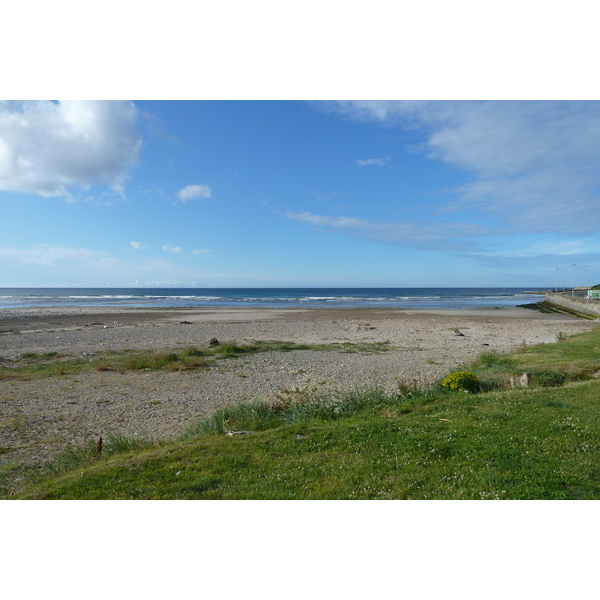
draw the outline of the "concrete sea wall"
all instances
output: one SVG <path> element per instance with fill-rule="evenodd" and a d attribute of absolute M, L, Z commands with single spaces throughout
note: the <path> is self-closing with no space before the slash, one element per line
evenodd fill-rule
<path fill-rule="evenodd" d="M 545 296 L 545 300 L 550 303 L 566 308 L 586 313 L 600 317 L 600 299 L 592 299 L 588 300 L 587 297 L 578 296 L 578 295 L 571 296 L 570 292 L 546 292 Z"/>

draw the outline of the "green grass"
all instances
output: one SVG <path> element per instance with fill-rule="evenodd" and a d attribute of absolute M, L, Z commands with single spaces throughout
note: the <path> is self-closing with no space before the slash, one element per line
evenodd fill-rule
<path fill-rule="evenodd" d="M 7 363 L 0 364 L 0 380 L 26 380 L 30 379 L 54 376 L 60 376 L 70 373 L 78 373 L 89 368 L 89 362 L 85 358 L 69 357 L 55 353 L 49 353 L 42 355 L 31 353 L 24 353 L 21 358 Z"/>
<path fill-rule="evenodd" d="M 393 394 L 379 390 L 361 390 L 348 394 L 326 396 L 310 390 L 291 393 L 272 404 L 259 401 L 218 411 L 213 417 L 195 425 L 179 441 L 147 443 L 142 447 L 128 447 L 126 441 L 97 460 L 93 446 L 78 452 L 73 450 L 53 472 L 46 471 L 42 479 L 31 479 L 9 498 L 125 499 L 545 499 L 600 499 L 600 379 L 572 380 L 570 374 L 600 369 L 600 328 L 558 343 L 533 347 L 506 356 L 486 354 L 469 367 L 482 379 L 489 378 L 496 383 L 480 393 L 442 392 L 438 386 L 424 392 L 404 388 Z M 530 388 L 505 389 L 501 384 L 513 371 L 545 373 L 553 388 L 534 380 Z M 251 433 L 224 435 L 242 431 Z"/>
<path fill-rule="evenodd" d="M 600 327 L 590 332 L 569 337 L 562 333 L 557 334 L 557 344 L 544 344 L 523 348 L 509 355 L 494 353 L 483 353 L 471 366 L 482 382 L 482 390 L 506 388 L 511 375 L 518 375 L 528 371 L 532 377 L 532 386 L 545 387 L 556 387 L 567 383 L 588 380 L 600 372 Z M 463 366 L 456 369 L 461 370 Z"/>
<path fill-rule="evenodd" d="M 302 350 L 325 351 L 335 351 L 347 353 L 381 353 L 391 349 L 390 342 L 323 344 L 300 344 L 282 341 L 255 341 L 242 344 L 227 342 L 214 347 L 200 348 L 190 347 L 182 351 L 167 350 L 159 351 L 139 351 L 127 350 L 90 356 L 73 357 L 52 352 L 44 354 L 24 353 L 19 359 L 0 365 L 0 380 L 23 380 L 79 373 L 86 370 L 109 371 L 121 371 L 162 370 L 181 371 L 205 368 L 213 364 L 215 360 L 231 359 L 244 355 L 268 352 L 286 352 Z"/>
<path fill-rule="evenodd" d="M 584 378 L 600 371 L 600 328 L 596 328 L 590 332 L 573 336 L 554 344 L 543 344 L 526 348 L 511 356 L 514 361 L 516 368 L 524 370 L 529 369 L 551 370 L 568 374 L 576 379 L 579 375 Z"/>
<path fill-rule="evenodd" d="M 290 499 L 295 498 L 336 499 L 493 499 L 595 499 L 600 497 L 600 471 L 597 411 L 590 411 L 589 396 L 599 397 L 600 383 L 585 384 L 586 394 L 566 388 L 550 393 L 538 390 L 496 394 L 484 399 L 476 395 L 451 395 L 443 400 L 414 402 L 410 409 L 401 402 L 363 408 L 354 415 L 333 420 L 313 417 L 276 428 L 238 436 L 206 434 L 181 442 L 161 445 L 82 464 L 68 472 L 39 483 L 20 494 L 20 498 L 121 498 Z"/>

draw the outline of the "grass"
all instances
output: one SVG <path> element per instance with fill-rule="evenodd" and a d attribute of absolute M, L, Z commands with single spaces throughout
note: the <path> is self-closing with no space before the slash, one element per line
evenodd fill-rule
<path fill-rule="evenodd" d="M 4 363 L 0 364 L 0 380 L 25 380 L 53 376 L 60 376 L 70 373 L 78 373 L 88 368 L 90 363 L 84 358 L 78 357 L 69 357 L 55 353 L 38 354 L 34 353 L 24 353 L 20 359 L 13 360 L 9 363 Z"/>
<path fill-rule="evenodd" d="M 510 355 L 484 354 L 470 367 L 485 385 L 480 393 L 444 392 L 437 386 L 429 390 L 414 390 L 404 386 L 393 393 L 377 390 L 358 390 L 352 393 L 326 396 L 314 390 L 302 390 L 282 396 L 276 403 L 256 402 L 224 409 L 190 429 L 181 439 L 173 442 L 130 442 L 123 440 L 98 460 L 93 445 L 65 457 L 53 472 L 45 471 L 42 478 L 30 478 L 10 498 L 127 499 L 571 499 L 600 499 L 600 380 L 594 378 L 575 380 L 572 373 L 591 375 L 592 369 L 600 370 L 600 328 L 557 343 L 524 349 Z M 526 371 L 546 374 L 546 385 L 541 376 L 528 388 L 506 389 L 506 380 L 512 373 Z M 223 435 L 229 432 L 251 432 L 237 435 Z"/>
<path fill-rule="evenodd" d="M 550 370 L 568 375 L 571 380 L 584 379 L 600 371 L 600 328 L 597 328 L 588 333 L 576 335 L 555 344 L 545 344 L 524 348 L 512 356 L 516 367 L 521 370 L 530 369 Z"/>
<path fill-rule="evenodd" d="M 484 353 L 470 366 L 482 382 L 482 390 L 506 388 L 511 375 L 519 375 L 525 372 L 531 373 L 533 387 L 556 387 L 570 382 L 587 381 L 600 372 L 600 327 L 590 332 L 570 337 L 563 333 L 557 334 L 557 344 L 543 344 L 523 348 L 509 355 L 505 355 L 492 352 Z M 463 366 L 456 369 L 461 370 Z"/>
<path fill-rule="evenodd" d="M 390 342 L 321 344 L 300 344 L 282 341 L 254 341 L 243 344 L 228 342 L 212 347 L 203 348 L 191 347 L 178 352 L 172 350 L 156 351 L 137 351 L 127 350 L 94 356 L 68 356 L 54 352 L 42 354 L 32 353 L 25 353 L 18 359 L 0 365 L 0 380 L 26 380 L 36 378 L 59 376 L 78 373 L 89 370 L 104 371 L 123 371 L 160 370 L 181 371 L 205 368 L 213 364 L 215 360 L 233 359 L 240 356 L 266 352 L 286 352 L 303 350 L 324 351 L 335 351 L 349 353 L 380 353 L 391 349 Z"/>

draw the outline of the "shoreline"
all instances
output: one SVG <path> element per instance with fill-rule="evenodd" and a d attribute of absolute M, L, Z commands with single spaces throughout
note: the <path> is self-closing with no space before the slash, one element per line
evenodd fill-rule
<path fill-rule="evenodd" d="M 345 307 L 285 307 L 281 308 L 267 307 L 108 307 L 41 306 L 37 307 L 7 308 L 0 310 L 0 323 L 7 319 L 22 319 L 95 315 L 149 315 L 164 316 L 170 313 L 177 315 L 185 314 L 210 315 L 220 315 L 231 318 L 235 315 L 246 315 L 250 314 L 259 318 L 268 318 L 276 315 L 287 316 L 297 313 L 311 313 L 315 315 L 322 312 L 329 315 L 333 312 L 344 314 L 370 312 L 377 314 L 384 313 L 388 315 L 414 313 L 455 316 L 465 315 L 474 316 L 489 316 L 531 318 L 548 318 L 548 316 L 537 311 L 520 307 L 510 307 L 446 308 L 411 308 Z"/>
<path fill-rule="evenodd" d="M 599 323 L 515 307 L 499 309 L 328 309 L 264 308 L 175 309 L 63 308 L 0 310 L 0 363 L 8 368 L 13 360 L 22 360 L 25 353 L 54 353 L 93 360 L 124 349 L 181 351 L 190 347 L 207 347 L 213 336 L 222 342 L 287 341 L 335 349 L 273 351 L 217 361 L 206 368 L 190 371 L 90 371 L 28 380 L 0 379 L 0 447 L 7 450 L 0 454 L 0 464 L 18 461 L 30 464 L 47 462 L 64 450 L 68 443 L 78 447 L 99 437 L 114 435 L 160 439 L 174 438 L 195 422 L 228 405 L 260 399 L 269 401 L 293 391 L 330 393 L 368 387 L 395 390 L 402 381 L 426 387 L 460 365 L 474 360 L 483 352 L 507 352 L 524 345 L 556 342 L 557 334 L 571 335 L 596 328 Z M 348 348 L 368 347 L 384 342 L 390 347 L 386 352 L 362 351 L 348 352 Z"/>

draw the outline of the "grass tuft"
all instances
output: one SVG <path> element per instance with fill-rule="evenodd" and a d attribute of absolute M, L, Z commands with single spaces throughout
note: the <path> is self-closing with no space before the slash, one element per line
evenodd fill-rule
<path fill-rule="evenodd" d="M 92 369 L 98 371 L 132 371 L 155 370 L 179 371 L 209 367 L 213 359 L 233 359 L 243 355 L 267 352 L 286 352 L 304 350 L 379 353 L 390 349 L 389 342 L 375 343 L 353 343 L 310 345 L 283 341 L 255 341 L 250 343 L 240 344 L 229 342 L 205 348 L 190 347 L 178 353 L 171 350 L 161 351 L 136 351 L 128 349 L 95 358 L 71 357 L 52 352 L 43 354 L 31 353 L 24 353 L 20 359 L 8 364 L 0 364 L 0 380 L 24 380 L 32 378 L 59 376 L 76 373 Z"/>
<path fill-rule="evenodd" d="M 486 352 L 481 354 L 477 360 L 473 364 L 473 368 L 477 370 L 480 373 L 512 372 L 515 368 L 515 364 L 513 360 L 507 356 L 496 352 Z"/>
<path fill-rule="evenodd" d="M 428 394 L 417 390 L 391 393 L 377 388 L 340 393 L 335 395 L 319 395 L 314 392 L 308 395 L 303 392 L 296 394 L 291 393 L 281 394 L 272 402 L 259 400 L 251 403 L 236 405 L 218 410 L 210 417 L 194 425 L 183 434 L 181 439 L 186 440 L 205 435 L 223 434 L 229 431 L 264 431 L 295 423 L 304 422 L 312 420 L 329 421 L 348 417 L 368 408 L 378 410 L 384 407 L 401 404 L 414 404 L 428 398 Z"/>

